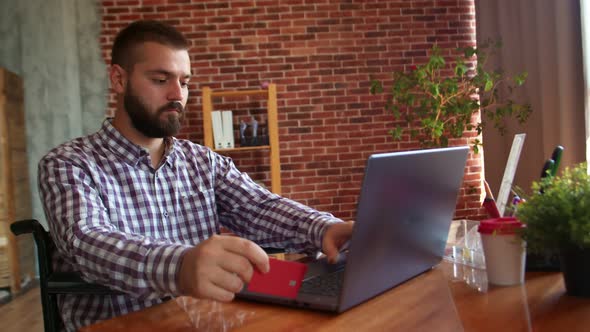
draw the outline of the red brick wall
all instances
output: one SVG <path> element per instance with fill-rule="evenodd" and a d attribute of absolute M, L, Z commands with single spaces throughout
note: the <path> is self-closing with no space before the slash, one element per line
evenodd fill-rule
<path fill-rule="evenodd" d="M 103 0 L 101 43 L 106 64 L 110 64 L 110 48 L 118 30 L 135 19 L 154 19 L 167 21 L 185 33 L 192 43 L 190 52 L 194 77 L 190 85 L 191 96 L 189 101 L 188 122 L 180 137 L 202 143 L 200 87 L 207 86 L 217 89 L 235 89 L 258 88 L 264 82 L 276 82 L 278 93 L 280 149 L 281 156 L 283 195 L 346 219 L 354 218 L 357 198 L 367 156 L 371 153 L 419 148 L 416 141 L 394 142 L 387 133 L 392 123 L 392 116 L 384 110 L 382 98 L 369 95 L 370 75 L 386 79 L 393 70 L 405 70 L 413 65 L 425 62 L 429 50 L 435 42 L 450 58 L 457 47 L 475 44 L 475 21 L 474 0 L 417 1 L 401 0 L 258 0 L 211 1 L 165 0 Z M 482 218 L 480 203 L 482 168 L 481 155 L 470 155 L 455 217 Z M 231 155 L 241 169 L 268 184 L 268 160 L 263 152 L 248 152 Z M 236 100 L 229 104 L 215 105 L 220 109 L 244 109 L 258 113 L 265 103 L 254 100 Z M 467 139 L 454 141 L 452 145 L 467 144 Z M 111 94 L 110 113 L 115 106 Z"/>

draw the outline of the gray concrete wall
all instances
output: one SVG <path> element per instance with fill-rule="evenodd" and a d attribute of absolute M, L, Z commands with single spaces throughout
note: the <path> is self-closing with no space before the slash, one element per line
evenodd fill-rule
<path fill-rule="evenodd" d="M 46 222 L 37 191 L 37 163 L 44 154 L 53 147 L 72 138 L 96 131 L 105 115 L 108 88 L 106 67 L 102 59 L 99 44 L 100 22 L 99 4 L 94 0 L 0 0 L 0 65 L 22 76 L 24 80 L 29 163 L 33 204 L 33 217 Z"/>

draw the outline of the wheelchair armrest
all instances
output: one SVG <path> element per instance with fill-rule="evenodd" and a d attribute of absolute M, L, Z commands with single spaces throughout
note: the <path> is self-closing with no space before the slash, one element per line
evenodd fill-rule
<path fill-rule="evenodd" d="M 36 230 L 37 227 L 42 227 L 38 221 L 33 219 L 28 219 L 26 220 L 22 220 L 14 222 L 10 225 L 10 228 L 13 234 L 18 236 L 24 234 L 33 233 L 35 229 Z"/>
<path fill-rule="evenodd" d="M 119 291 L 110 289 L 108 287 L 101 285 L 87 282 L 82 279 L 78 273 L 74 272 L 54 272 L 47 279 L 47 291 L 51 294 L 79 294 L 110 295 L 123 294 L 123 293 Z"/>

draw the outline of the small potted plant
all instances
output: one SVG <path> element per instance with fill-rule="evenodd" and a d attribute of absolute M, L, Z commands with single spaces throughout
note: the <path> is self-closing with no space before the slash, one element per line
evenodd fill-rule
<path fill-rule="evenodd" d="M 590 177 L 587 170 L 586 162 L 565 169 L 561 176 L 553 177 L 549 176 L 532 183 L 532 193 L 525 202 L 519 205 L 515 215 L 527 226 L 523 231 L 523 236 L 527 243 L 527 251 L 534 253 L 547 253 L 553 252 L 559 255 L 567 291 L 569 295 L 590 297 Z"/>
<path fill-rule="evenodd" d="M 487 71 L 486 66 L 489 52 L 499 48 L 502 44 L 489 41 L 478 48 L 470 47 L 460 49 L 462 56 L 456 58 L 453 66 L 447 64 L 439 48 L 433 46 L 428 62 L 422 65 L 412 66 L 410 71 L 394 72 L 390 88 L 386 89 L 380 80 L 371 79 L 371 94 L 387 93 L 386 108 L 392 112 L 395 120 L 393 129 L 389 132 L 394 140 L 402 140 L 406 132 L 412 138 L 417 138 L 423 147 L 447 146 L 449 138 L 461 138 L 466 130 L 476 130 L 479 136 L 487 120 L 490 120 L 501 133 L 505 132 L 504 120 L 509 117 L 514 117 L 522 124 L 527 120 L 531 110 L 530 104 L 520 104 L 509 98 L 514 90 L 524 84 L 527 76 L 526 72 L 509 77 L 499 69 Z M 481 142 L 476 138 L 471 142 L 475 153 L 477 153 Z M 474 121 L 474 115 L 481 111 L 481 121 Z"/>

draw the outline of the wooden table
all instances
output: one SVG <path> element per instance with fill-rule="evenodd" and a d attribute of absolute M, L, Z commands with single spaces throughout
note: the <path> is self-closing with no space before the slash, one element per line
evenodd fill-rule
<path fill-rule="evenodd" d="M 590 331 L 590 299 L 575 298 L 566 295 L 561 273 L 527 273 L 525 286 L 493 287 L 487 289 L 484 271 L 444 262 L 436 268 L 344 313 L 338 315 L 237 300 L 231 303 L 220 303 L 183 297 L 137 312 L 108 320 L 83 328 L 82 332 L 153 331 L 370 331 L 585 331 Z"/>

